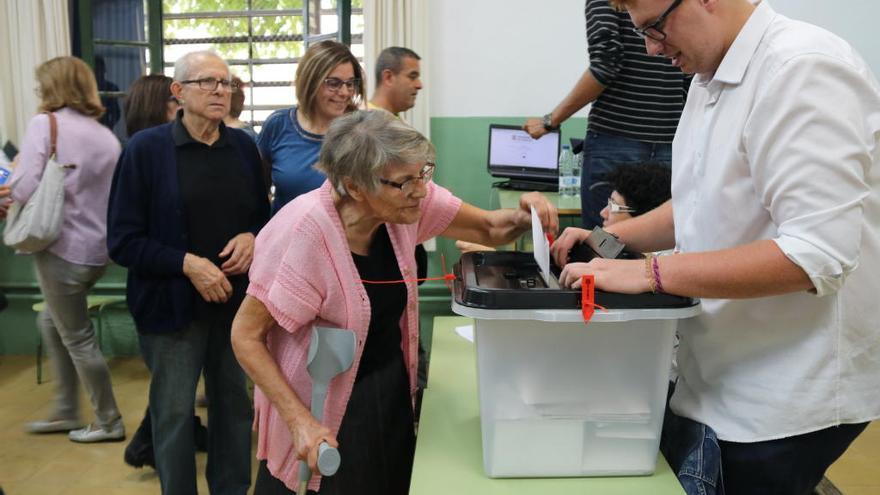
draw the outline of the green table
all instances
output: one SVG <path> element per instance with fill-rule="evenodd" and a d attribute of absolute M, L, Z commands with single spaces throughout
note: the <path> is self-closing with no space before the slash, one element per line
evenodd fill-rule
<path fill-rule="evenodd" d="M 455 334 L 454 327 L 474 324 L 472 319 L 460 317 L 436 317 L 434 324 L 429 386 L 424 394 L 410 493 L 414 495 L 443 495 L 542 494 L 584 494 L 619 495 L 643 494 L 662 495 L 668 494 L 683 495 L 683 490 L 663 457 L 659 455 L 655 475 L 640 477 L 588 478 L 490 479 L 483 473 L 481 439 L 474 351 L 473 344 Z"/>

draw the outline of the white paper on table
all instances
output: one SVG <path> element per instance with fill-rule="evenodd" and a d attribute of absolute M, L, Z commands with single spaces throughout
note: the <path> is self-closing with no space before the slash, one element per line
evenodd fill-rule
<path fill-rule="evenodd" d="M 474 340 L 474 329 L 473 325 L 468 325 L 464 326 L 460 326 L 455 328 L 455 332 L 461 337 L 471 342 L 475 341 Z"/>
<path fill-rule="evenodd" d="M 551 287 L 550 278 L 550 263 L 549 242 L 544 234 L 542 225 L 534 207 L 531 207 L 532 235 L 534 250 L 533 255 L 540 269 L 541 275 L 547 287 Z"/>

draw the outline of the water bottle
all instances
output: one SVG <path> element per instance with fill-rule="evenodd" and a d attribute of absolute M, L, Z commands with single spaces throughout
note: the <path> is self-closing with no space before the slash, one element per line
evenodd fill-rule
<path fill-rule="evenodd" d="M 573 155 L 571 173 L 572 181 L 571 179 L 572 196 L 580 199 L 583 152 Z"/>
<path fill-rule="evenodd" d="M 573 157 L 569 145 L 563 145 L 559 158 L 559 193 L 561 197 L 568 197 L 572 195 L 571 185 L 572 181 L 572 173 Z"/>

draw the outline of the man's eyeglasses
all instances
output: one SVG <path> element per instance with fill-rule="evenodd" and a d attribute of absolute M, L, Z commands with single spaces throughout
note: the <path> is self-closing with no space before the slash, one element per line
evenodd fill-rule
<path fill-rule="evenodd" d="M 616 203 L 613 199 L 609 197 L 608 199 L 607 206 L 610 212 L 615 214 L 618 213 L 635 213 L 636 209 L 623 205 Z"/>
<path fill-rule="evenodd" d="M 683 0 L 674 0 L 672 4 L 659 16 L 654 21 L 649 23 L 643 27 L 634 27 L 635 33 L 644 39 L 649 38 L 656 41 L 664 41 L 667 37 L 666 33 L 662 30 L 668 16 L 681 4 Z"/>
<path fill-rule="evenodd" d="M 239 84 L 228 79 L 220 79 L 207 77 L 199 79 L 181 81 L 181 84 L 198 84 L 199 89 L 206 91 L 213 91 L 217 90 L 218 86 L 222 86 L 225 90 L 234 91 L 239 88 Z"/>
<path fill-rule="evenodd" d="M 403 194 L 408 195 L 412 193 L 417 184 L 426 184 L 432 180 L 432 179 L 435 168 L 435 163 L 428 162 L 422 169 L 419 176 L 409 178 L 401 182 L 397 182 L 379 177 L 378 181 L 383 184 L 395 188 L 400 189 Z"/>
<path fill-rule="evenodd" d="M 352 93 L 358 93 L 360 88 L 360 79 L 356 78 L 345 80 L 334 77 L 330 77 L 323 81 L 324 85 L 329 89 L 335 92 L 340 91 L 343 85 Z"/>

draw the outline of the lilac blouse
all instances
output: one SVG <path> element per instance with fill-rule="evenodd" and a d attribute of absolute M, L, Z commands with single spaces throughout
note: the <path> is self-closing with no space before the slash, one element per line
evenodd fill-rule
<path fill-rule="evenodd" d="M 59 238 L 46 250 L 69 262 L 83 265 L 100 266 L 107 263 L 106 230 L 107 207 L 112 177 L 120 152 L 120 145 L 116 137 L 96 120 L 69 108 L 64 108 L 55 112 L 58 126 L 57 149 L 57 162 L 64 164 L 76 164 L 75 168 L 67 171 L 65 181 L 64 218 Z M 15 202 L 26 202 L 35 191 L 39 183 L 50 147 L 49 117 L 41 113 L 31 119 L 22 144 L 16 167 L 11 179 L 15 185 L 12 189 L 11 196 Z"/>

